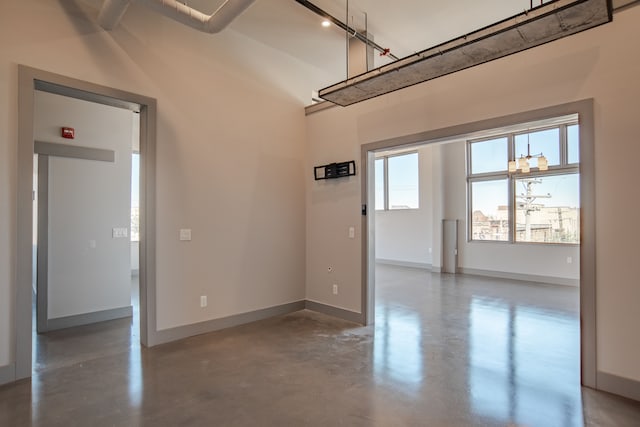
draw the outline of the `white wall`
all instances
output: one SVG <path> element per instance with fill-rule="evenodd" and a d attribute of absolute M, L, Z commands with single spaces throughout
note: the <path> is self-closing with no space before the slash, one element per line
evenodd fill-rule
<path fill-rule="evenodd" d="M 50 319 L 130 306 L 130 246 L 128 237 L 112 238 L 112 228 L 129 228 L 130 218 L 131 160 L 131 139 L 134 115 L 131 111 L 43 92 L 36 90 L 34 104 L 34 136 L 37 141 L 110 150 L 115 151 L 115 163 L 55 157 L 49 157 L 48 192 L 48 315 Z M 60 129 L 63 125 L 75 128 L 76 138 L 72 140 L 60 137 Z"/>
<path fill-rule="evenodd" d="M 331 159 L 358 158 L 361 144 L 487 119 L 588 98 L 595 100 L 597 270 L 597 363 L 600 371 L 640 381 L 640 337 L 633 326 L 640 322 L 637 306 L 640 296 L 635 261 L 639 253 L 640 229 L 632 226 L 640 208 L 640 199 L 629 195 L 629 183 L 638 181 L 632 168 L 620 167 L 620 156 L 635 158 L 640 156 L 640 144 L 635 143 L 640 129 L 637 102 L 640 97 L 640 50 L 629 48 L 630 41 L 640 38 L 640 8 L 634 7 L 616 14 L 612 23 L 498 60 L 346 108 L 332 108 L 307 117 L 308 165 L 322 164 Z M 321 302 L 360 312 L 361 267 L 362 255 L 360 246 L 343 245 L 342 228 L 347 223 L 359 224 L 360 189 L 362 174 L 332 186 L 322 186 L 308 179 L 307 242 L 307 295 Z M 331 296 L 325 265 L 334 262 L 339 266 L 334 273 L 345 278 L 340 296 Z M 486 262 L 476 253 L 477 265 Z M 434 233 L 434 242 L 441 238 Z M 434 194 L 438 187 L 434 181 Z"/>
<path fill-rule="evenodd" d="M 202 34 L 162 17 L 133 2 L 119 27 L 114 32 L 105 32 L 96 24 L 97 10 L 80 2 L 54 2 L 47 0 L 26 0 L 18 2 L 0 2 L 0 367 L 13 361 L 13 311 L 15 290 L 17 114 L 17 63 L 156 98 L 158 102 L 157 146 L 157 317 L 160 330 L 283 304 L 304 299 L 305 220 L 304 177 L 310 171 L 304 168 L 304 99 L 311 92 L 304 81 L 318 72 L 292 58 L 229 29 L 217 35 Z M 179 228 L 192 228 L 192 242 L 178 242 Z M 198 297 L 209 295 L 209 306 L 201 310 Z"/>

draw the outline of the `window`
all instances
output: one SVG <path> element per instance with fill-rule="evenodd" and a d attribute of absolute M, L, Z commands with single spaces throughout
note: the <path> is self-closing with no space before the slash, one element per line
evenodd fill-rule
<path fill-rule="evenodd" d="M 385 165 L 386 163 L 384 158 L 380 158 L 375 160 L 375 210 L 385 210 L 385 196 L 386 192 L 385 187 Z"/>
<path fill-rule="evenodd" d="M 516 157 L 530 153 L 536 154 L 540 153 L 544 154 L 547 159 L 549 166 L 556 166 L 560 165 L 560 147 L 559 128 L 555 128 L 545 130 L 515 135 L 515 149 Z M 531 168 L 538 168 L 538 161 L 537 157 L 532 157 L 529 161 Z"/>
<path fill-rule="evenodd" d="M 579 163 L 579 130 L 578 125 L 567 126 L 567 135 L 568 157 L 568 163 L 570 164 Z"/>
<path fill-rule="evenodd" d="M 375 160 L 375 204 L 376 210 L 384 210 L 419 209 L 419 176 L 418 153 L 416 152 L 406 154 L 380 157 Z"/>
<path fill-rule="evenodd" d="M 508 196 L 508 179 L 495 180 L 475 181 L 470 183 L 470 187 L 472 206 L 472 240 L 480 240 L 509 241 Z"/>
<path fill-rule="evenodd" d="M 504 171 L 508 162 L 508 139 L 505 137 L 484 141 L 479 141 L 471 144 L 471 165 L 472 173 L 475 174 L 499 171 Z"/>
<path fill-rule="evenodd" d="M 523 177 L 515 178 L 515 242 L 570 243 L 579 243 L 579 177 L 577 173 L 571 173 L 553 176 Z"/>
<path fill-rule="evenodd" d="M 574 121 L 546 128 L 514 132 L 487 139 L 469 141 L 467 145 L 468 165 L 467 177 L 469 198 L 469 241 L 496 241 L 509 242 L 577 244 L 580 238 L 579 169 L 579 125 Z M 529 155 L 530 173 L 507 173 L 507 160 Z M 548 162 L 548 170 L 539 170 L 537 161 L 540 154 L 544 154 Z"/>

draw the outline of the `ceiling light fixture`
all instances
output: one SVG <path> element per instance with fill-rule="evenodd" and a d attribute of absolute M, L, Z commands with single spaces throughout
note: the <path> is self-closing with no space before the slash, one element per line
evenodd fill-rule
<path fill-rule="evenodd" d="M 530 147 L 529 134 L 527 134 L 527 156 L 521 154 L 517 161 L 515 159 L 508 162 L 508 173 L 516 173 L 519 169 L 521 173 L 530 173 L 530 165 L 529 161 L 533 158 L 537 158 L 538 170 L 540 171 L 544 171 L 548 170 L 548 161 L 542 152 L 538 154 L 531 155 L 530 151 Z"/>
<path fill-rule="evenodd" d="M 329 20 L 325 19 L 326 20 L 323 20 L 321 25 L 326 28 L 330 27 L 331 23 Z"/>

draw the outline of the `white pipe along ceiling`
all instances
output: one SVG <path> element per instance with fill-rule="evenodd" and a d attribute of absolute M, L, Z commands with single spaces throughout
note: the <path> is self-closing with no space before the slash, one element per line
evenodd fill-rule
<path fill-rule="evenodd" d="M 175 0 L 135 0 L 139 3 L 143 4 L 167 17 L 182 23 L 200 31 L 212 34 L 220 32 L 227 27 L 230 23 L 250 6 L 256 0 L 226 0 L 213 14 L 208 15 L 201 12 Z M 131 1 L 132 0 L 105 0 L 101 8 L 98 19 L 101 26 L 107 30 L 111 30 L 116 27 L 125 13 Z"/>

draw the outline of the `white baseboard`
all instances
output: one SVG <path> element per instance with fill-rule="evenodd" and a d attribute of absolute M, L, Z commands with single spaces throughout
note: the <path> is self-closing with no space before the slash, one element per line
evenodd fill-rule
<path fill-rule="evenodd" d="M 415 268 L 423 269 L 431 271 L 433 270 L 432 265 L 428 263 L 422 263 L 406 261 L 377 258 L 376 263 L 387 265 Z"/>
<path fill-rule="evenodd" d="M 121 308 L 111 309 L 95 312 L 58 318 L 48 319 L 47 322 L 46 331 L 50 331 L 85 325 L 95 323 L 129 317 L 133 315 L 133 306 L 127 306 Z"/>
<path fill-rule="evenodd" d="M 526 274 L 506 272 L 467 268 L 459 268 L 459 273 L 463 274 L 497 278 L 502 278 L 507 279 L 550 284 L 572 286 L 579 287 L 580 283 L 579 279 L 574 279 L 558 277 Z"/>
<path fill-rule="evenodd" d="M 580 287 L 580 283 L 579 279 L 574 279 L 550 276 L 536 275 L 508 272 L 468 268 L 459 268 L 457 273 L 462 274 L 515 280 L 560 285 Z M 436 273 L 442 273 L 442 268 L 434 266 L 431 264 L 378 258 L 375 263 L 386 265 L 424 269 Z"/>
<path fill-rule="evenodd" d="M 310 300 L 305 300 L 305 308 L 309 310 L 321 313 L 344 320 L 349 321 L 354 323 L 365 324 L 362 313 L 355 312 L 345 309 L 333 306 Z"/>
<path fill-rule="evenodd" d="M 0 367 L 0 386 L 4 384 L 10 383 L 15 381 L 16 380 L 15 363 L 11 363 L 8 365 Z"/>
<path fill-rule="evenodd" d="M 156 331 L 152 345 L 156 345 L 170 342 L 197 335 L 208 333 L 261 320 L 268 318 L 301 310 L 305 308 L 305 300 L 294 302 L 258 310 L 192 324 Z"/>
<path fill-rule="evenodd" d="M 618 395 L 634 400 L 640 401 L 640 382 L 599 371 L 597 373 L 597 389 Z"/>

